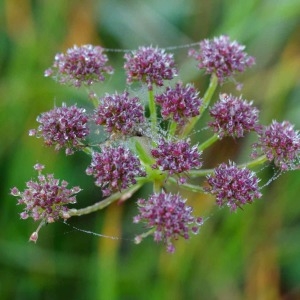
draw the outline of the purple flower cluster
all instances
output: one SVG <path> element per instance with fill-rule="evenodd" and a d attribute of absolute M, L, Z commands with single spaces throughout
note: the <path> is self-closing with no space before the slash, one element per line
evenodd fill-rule
<path fill-rule="evenodd" d="M 69 208 L 64 205 L 76 203 L 76 194 L 82 190 L 78 187 L 74 187 L 71 189 L 67 188 L 68 183 L 65 181 L 61 181 L 54 178 L 53 174 L 42 175 L 43 165 L 37 164 L 33 168 L 38 171 L 38 180 L 36 181 L 31 180 L 26 183 L 27 188 L 22 192 L 21 192 L 15 187 L 11 189 L 11 196 L 19 197 L 18 204 L 25 205 L 25 209 L 20 215 L 22 219 L 26 219 L 31 216 L 35 221 L 39 220 L 43 220 L 48 223 L 56 221 L 60 218 L 66 219 L 69 218 L 68 209 Z"/>
<path fill-rule="evenodd" d="M 159 95 L 156 95 L 155 98 L 156 102 L 161 106 L 161 114 L 164 119 L 172 118 L 175 122 L 181 125 L 185 124 L 189 118 L 199 115 L 199 111 L 202 101 L 199 97 L 199 93 L 191 84 L 187 84 L 185 87 L 181 82 L 176 84 L 175 88 L 167 87 L 165 92 Z"/>
<path fill-rule="evenodd" d="M 86 175 L 93 175 L 96 180 L 95 184 L 101 188 L 104 196 L 109 196 L 111 193 L 125 189 L 131 185 L 136 183 L 136 177 L 143 177 L 147 174 L 141 169 L 141 165 L 139 159 L 128 149 L 127 149 L 120 146 L 116 148 L 108 147 L 104 147 L 101 153 L 95 152 L 92 155 L 92 160 L 90 166 L 86 170 Z"/>
<path fill-rule="evenodd" d="M 189 55 L 195 58 L 198 62 L 198 67 L 201 69 L 205 69 L 206 74 L 216 74 L 220 83 L 223 83 L 226 78 L 231 77 L 237 72 L 243 72 L 247 67 L 251 67 L 255 63 L 255 59 L 244 52 L 245 46 L 239 44 L 235 41 L 231 42 L 228 36 L 223 35 L 210 40 L 206 39 L 200 42 L 200 48 L 199 52 L 193 49 L 189 49 Z"/>
<path fill-rule="evenodd" d="M 246 132 L 255 131 L 259 129 L 258 120 L 258 116 L 259 112 L 257 108 L 252 106 L 252 102 L 247 102 L 241 98 L 237 98 L 231 95 L 221 94 L 220 99 L 210 110 L 210 115 L 215 119 L 207 124 L 212 128 L 214 132 L 218 134 L 219 138 L 223 138 L 225 136 L 229 136 L 238 138 L 243 137 Z"/>
<path fill-rule="evenodd" d="M 125 135 L 129 135 L 138 129 L 138 125 L 145 121 L 144 113 L 144 109 L 142 105 L 137 97 L 129 97 L 129 92 L 125 92 L 121 94 L 116 93 L 113 95 L 108 94 L 100 100 L 100 105 L 95 109 L 94 119 L 97 125 L 104 125 L 107 132 L 112 133 Z"/>
<path fill-rule="evenodd" d="M 94 110 L 89 116 L 83 108 L 64 104 L 44 113 L 37 118 L 38 128 L 29 130 L 29 135 L 42 138 L 46 146 L 53 146 L 57 150 L 64 149 L 67 156 L 80 149 L 91 155 L 91 160 L 85 171 L 101 190 L 106 204 L 119 199 L 127 199 L 144 183 L 152 182 L 154 192 L 149 198 L 137 200 L 138 210 L 137 214 L 133 219 L 133 223 L 143 223 L 147 231 L 135 237 L 136 244 L 147 236 L 153 235 L 154 241 L 164 243 L 168 252 L 175 252 L 175 240 L 182 237 L 188 241 L 192 233 L 197 234 L 203 222 L 202 218 L 194 216 L 192 207 L 186 204 L 186 200 L 179 194 L 166 193 L 167 186 L 177 181 L 179 187 L 194 192 L 206 192 L 214 196 L 218 207 L 228 207 L 231 212 L 250 204 L 262 196 L 257 174 L 246 167 L 261 165 L 268 160 L 274 162 L 281 172 L 293 169 L 300 169 L 300 135 L 288 121 L 280 123 L 273 121 L 270 126 L 263 127 L 259 123 L 259 110 L 249 101 L 227 94 L 220 94 L 219 99 L 209 110 L 211 118 L 208 125 L 213 132 L 211 137 L 199 145 L 192 145 L 188 136 L 193 131 L 200 116 L 208 107 L 218 86 L 223 84 L 227 79 L 234 81 L 234 75 L 255 64 L 255 59 L 247 54 L 244 46 L 230 40 L 228 36 L 221 36 L 199 42 L 199 49 L 189 49 L 189 56 L 194 58 L 199 69 L 204 69 L 203 73 L 212 75 L 210 83 L 203 99 L 192 84 L 169 82 L 169 86 L 164 82 L 177 76 L 173 54 L 167 53 L 165 49 L 150 46 L 127 52 L 124 56 L 124 67 L 127 85 L 137 82 L 148 88 L 148 110 L 146 111 L 139 98 L 132 95 L 128 89 L 99 97 L 94 91 L 88 91 L 89 100 L 95 105 Z M 39 229 L 47 223 L 92 212 L 90 207 L 70 210 L 66 205 L 76 203 L 76 195 L 82 189 L 78 187 L 68 188 L 67 181 L 55 179 L 53 174 L 43 174 L 44 165 L 37 164 L 33 167 L 38 173 L 37 178 L 27 182 L 23 192 L 14 186 L 10 192 L 24 208 L 20 215 L 22 219 L 33 218 L 34 222 L 40 220 L 37 230 L 30 235 L 30 240 L 37 242 Z M 101 46 L 84 45 L 74 47 L 56 55 L 52 67 L 45 71 L 45 76 L 54 78 L 58 83 L 72 85 L 73 87 L 90 86 L 95 83 L 104 81 L 108 74 L 113 74 L 113 68 L 108 65 L 108 58 Z M 258 140 L 253 146 L 252 158 L 258 158 L 239 166 L 230 161 L 219 165 L 213 170 L 199 170 L 202 166 L 202 151 L 224 137 L 240 138 L 252 131 L 257 132 Z M 91 130 L 88 123 L 110 139 L 102 144 L 97 140 L 87 146 L 86 140 Z M 204 187 L 186 182 L 191 177 L 196 178 L 206 176 Z M 105 207 L 97 202 L 92 208 L 99 209 Z"/>
<path fill-rule="evenodd" d="M 147 83 L 148 89 L 152 90 L 154 84 L 158 86 L 163 86 L 163 80 L 170 80 L 177 75 L 177 72 L 172 54 L 166 54 L 164 49 L 154 48 L 150 46 L 148 47 L 139 47 L 138 50 L 132 51 L 132 53 L 126 53 L 124 57 L 126 61 L 124 65 L 125 70 L 127 74 L 127 83 L 130 84 L 135 80 Z"/>
<path fill-rule="evenodd" d="M 83 84 L 87 85 L 91 85 L 96 82 L 103 81 L 105 80 L 104 73 L 111 74 L 113 73 L 113 68 L 110 66 L 105 66 L 108 61 L 107 55 L 103 54 L 103 48 L 99 46 L 88 45 L 84 45 L 80 47 L 76 46 L 67 50 L 65 54 L 61 53 L 57 54 L 54 61 L 53 66 L 45 71 L 45 77 L 51 76 L 55 79 L 61 84 L 69 84 L 79 88 Z"/>
<path fill-rule="evenodd" d="M 55 149 L 59 150 L 64 147 L 66 147 L 66 154 L 68 155 L 73 154 L 75 148 L 79 148 L 82 141 L 89 133 L 89 129 L 87 126 L 88 117 L 85 113 L 85 109 L 79 108 L 75 105 L 68 107 L 63 103 L 62 107 L 57 107 L 52 110 L 48 112 L 43 113 L 36 119 L 40 124 L 37 130 L 33 129 L 28 132 L 30 136 L 42 137 L 46 145 L 49 146 L 55 145 Z"/>
<path fill-rule="evenodd" d="M 229 207 L 231 211 L 235 211 L 238 207 L 240 208 L 244 205 L 248 203 L 252 203 L 254 199 L 259 198 L 263 195 L 259 191 L 258 183 L 259 179 L 256 177 L 255 173 L 246 168 L 239 168 L 233 163 L 228 164 L 223 163 L 214 169 L 214 174 L 207 176 L 207 181 L 210 187 L 206 188 L 207 191 L 216 196 L 216 200 L 217 204 L 221 207 L 225 205 Z"/>
<path fill-rule="evenodd" d="M 157 148 L 152 149 L 151 153 L 156 160 L 156 163 L 151 168 L 158 169 L 164 171 L 168 171 L 169 175 L 177 174 L 181 173 L 186 172 L 194 168 L 196 169 L 201 168 L 202 164 L 200 160 L 200 154 L 196 146 L 191 147 L 189 143 L 185 141 L 172 142 L 161 139 L 158 144 Z M 180 178 L 180 183 L 183 183 L 187 180 L 184 178 Z"/>
<path fill-rule="evenodd" d="M 188 240 L 190 236 L 190 232 L 197 234 L 203 222 L 202 218 L 196 218 L 192 216 L 192 207 L 186 205 L 186 200 L 181 198 L 181 196 L 169 193 L 161 193 L 159 194 L 154 194 L 147 200 L 143 199 L 139 199 L 137 203 L 140 214 L 134 217 L 134 223 L 144 222 L 146 224 L 146 228 L 155 229 L 153 235 L 156 242 L 162 241 L 166 244 L 168 252 L 173 253 L 175 250 L 172 240 L 177 240 L 180 236 Z M 135 238 L 138 242 L 141 237 L 139 236 Z"/>
<path fill-rule="evenodd" d="M 257 152 L 259 148 L 266 156 L 269 161 L 274 160 L 274 164 L 282 170 L 294 169 L 299 167 L 300 143 L 300 136 L 298 131 L 294 130 L 294 126 L 286 120 L 281 123 L 274 121 L 270 125 L 265 127 L 258 133 L 258 137 L 259 141 L 253 145 L 254 151 L 251 155 L 255 158 L 258 154 Z"/>

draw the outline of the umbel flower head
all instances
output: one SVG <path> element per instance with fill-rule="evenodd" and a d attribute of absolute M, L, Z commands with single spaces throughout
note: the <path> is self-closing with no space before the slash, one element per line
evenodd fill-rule
<path fill-rule="evenodd" d="M 105 66 L 108 61 L 107 55 L 103 54 L 103 48 L 99 46 L 88 45 L 84 45 L 79 47 L 75 46 L 72 48 L 68 49 L 66 53 L 60 53 L 56 55 L 54 61 L 53 66 L 45 71 L 45 77 L 51 76 L 61 84 L 67 84 L 79 87 L 83 84 L 89 86 L 96 82 L 103 81 L 105 80 L 104 73 L 111 74 L 113 73 L 113 68 L 110 66 Z"/>
<path fill-rule="evenodd" d="M 254 152 L 252 153 L 252 157 L 257 157 L 259 149 L 263 153 L 264 153 L 269 161 L 274 161 L 274 164 L 278 167 L 283 171 L 299 167 L 300 143 L 300 136 L 298 131 L 294 130 L 294 126 L 286 120 L 281 123 L 274 120 L 271 125 L 264 127 L 258 134 L 258 143 L 253 144 Z"/>
<path fill-rule="evenodd" d="M 110 147 L 103 147 L 101 153 L 95 152 L 92 155 L 92 160 L 90 165 L 86 170 L 87 175 L 93 175 L 95 179 L 95 184 L 101 188 L 104 196 L 108 196 L 112 193 L 116 191 L 120 191 L 127 188 L 131 185 L 136 183 L 136 177 L 143 177 L 147 174 L 142 170 L 141 165 L 139 160 L 130 150 L 120 146 L 116 148 Z"/>
<path fill-rule="evenodd" d="M 18 197 L 18 204 L 25 205 L 24 211 L 20 215 L 22 219 L 26 219 L 31 216 L 35 221 L 42 220 L 47 223 L 51 223 L 58 220 L 60 218 L 65 219 L 69 218 L 68 210 L 67 204 L 72 204 L 76 203 L 76 194 L 82 190 L 78 187 L 74 187 L 70 189 L 67 188 L 68 184 L 66 181 L 57 179 L 54 178 L 53 174 L 42 175 L 42 171 L 44 166 L 37 163 L 33 168 L 38 171 L 38 176 L 37 181 L 30 180 L 26 184 L 26 188 L 22 193 L 15 187 L 11 189 L 11 195 Z"/>
<path fill-rule="evenodd" d="M 148 200 L 143 199 L 139 199 L 137 203 L 138 204 L 139 214 L 134 217 L 134 223 L 144 222 L 147 229 L 149 227 L 151 234 L 153 231 L 154 239 L 157 243 L 162 241 L 166 244 L 168 252 L 172 253 L 176 250 L 173 244 L 173 240 L 177 240 L 180 236 L 189 240 L 191 232 L 197 234 L 203 222 L 202 218 L 197 218 L 192 215 L 192 207 L 185 204 L 186 200 L 177 194 L 165 193 L 161 193 L 157 194 L 153 194 Z M 138 244 L 145 235 L 144 235 L 135 237 Z"/>
<path fill-rule="evenodd" d="M 133 51 L 124 55 L 125 61 L 124 68 L 126 72 L 127 76 L 127 83 L 129 84 L 136 80 L 147 84 L 149 90 L 152 90 L 153 85 L 163 86 L 163 80 L 170 80 L 177 75 L 177 72 L 172 54 L 167 54 L 164 49 L 155 48 L 151 46 L 147 47 L 139 47 L 138 50 Z"/>
<path fill-rule="evenodd" d="M 188 141 L 180 141 L 176 142 L 168 141 L 161 139 L 158 144 L 157 148 L 152 149 L 151 153 L 156 160 L 156 161 L 152 168 L 157 169 L 164 171 L 168 171 L 169 175 L 177 174 L 181 173 L 186 172 L 192 169 L 196 169 L 201 168 L 202 164 L 200 160 L 200 154 L 196 146 L 191 147 Z M 184 183 L 186 181 L 185 178 L 180 178 L 180 183 Z"/>
<path fill-rule="evenodd" d="M 144 108 L 137 97 L 130 97 L 128 92 L 125 92 L 121 94 L 117 93 L 110 95 L 108 94 L 100 100 L 100 104 L 96 109 L 94 115 L 94 119 L 97 125 L 104 125 L 107 132 L 114 134 L 130 135 L 138 129 L 139 125 L 145 121 L 144 112 Z"/>
<path fill-rule="evenodd" d="M 89 133 L 89 129 L 87 126 L 88 117 L 85 113 L 85 109 L 79 108 L 75 105 L 68 107 L 63 102 L 62 107 L 57 107 L 47 112 L 41 114 L 37 119 L 40 124 L 37 130 L 33 129 L 28 132 L 30 136 L 42 137 L 44 139 L 45 145 L 50 146 L 55 145 L 55 150 L 59 150 L 64 147 L 66 147 L 66 154 L 68 155 L 73 154 L 75 148 L 80 148 L 80 144 Z"/>
<path fill-rule="evenodd" d="M 161 106 L 161 114 L 164 119 L 172 118 L 174 121 L 180 125 L 184 125 L 188 120 L 188 119 L 193 117 L 199 115 L 199 111 L 202 101 L 199 96 L 199 92 L 194 88 L 192 84 L 188 84 L 184 86 L 181 82 L 176 84 L 175 88 L 167 87 L 165 92 L 159 95 L 156 95 L 155 98 L 156 102 Z"/>
<path fill-rule="evenodd" d="M 216 196 L 216 202 L 220 207 L 227 206 L 229 207 L 231 211 L 235 211 L 239 206 L 240 208 L 244 205 L 248 203 L 252 203 L 256 198 L 260 198 L 262 195 L 259 191 L 258 184 L 259 180 L 256 176 L 255 173 L 246 168 L 238 168 L 232 161 L 228 164 L 223 163 L 214 169 L 214 174 L 208 175 L 207 181 L 210 186 L 205 189 L 212 194 Z"/>
<path fill-rule="evenodd" d="M 244 72 L 247 67 L 251 67 L 255 63 L 255 59 L 244 52 L 245 46 L 239 44 L 235 41 L 230 41 L 228 36 L 221 35 L 220 37 L 216 37 L 211 40 L 207 39 L 200 42 L 200 47 L 199 52 L 193 49 L 189 50 L 189 56 L 193 57 L 198 61 L 198 65 L 199 69 L 204 69 L 207 74 L 216 74 L 220 83 L 223 83 L 225 79 L 233 76 L 237 72 Z"/>
<path fill-rule="evenodd" d="M 215 120 L 207 124 L 212 128 L 214 132 L 218 134 L 219 138 L 223 138 L 225 136 L 230 136 L 235 138 L 239 138 L 244 136 L 246 132 L 255 131 L 260 128 L 258 124 L 258 116 L 259 112 L 257 108 L 252 106 L 252 102 L 248 102 L 240 97 L 238 98 L 231 95 L 221 94 L 220 99 L 210 110 L 210 114 Z"/>

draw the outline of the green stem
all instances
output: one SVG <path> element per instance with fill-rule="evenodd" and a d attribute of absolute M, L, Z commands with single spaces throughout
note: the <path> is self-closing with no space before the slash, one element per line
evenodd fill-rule
<path fill-rule="evenodd" d="M 137 244 L 141 243 L 142 240 L 155 232 L 156 228 L 155 226 L 154 228 L 152 228 L 148 231 L 143 233 L 138 236 L 137 237 L 135 240 L 136 245 Z"/>
<path fill-rule="evenodd" d="M 94 91 L 90 88 L 88 87 L 87 89 L 86 87 L 87 93 L 88 94 L 90 99 L 92 103 L 95 108 L 98 107 L 99 103 L 99 102 L 96 96 L 95 95 Z M 93 96 L 91 97 L 90 95 L 92 94 Z"/>
<path fill-rule="evenodd" d="M 172 136 L 174 136 L 177 128 L 177 123 L 173 121 L 170 123 L 169 130 L 169 134 Z"/>
<path fill-rule="evenodd" d="M 264 155 L 263 155 L 252 161 L 247 162 L 242 164 L 237 165 L 238 168 L 253 168 L 262 164 L 266 162 L 267 160 L 266 156 Z M 214 171 L 214 169 L 207 169 L 203 170 L 192 170 L 188 172 L 189 177 L 194 178 L 198 177 L 202 177 L 213 173 Z"/>
<path fill-rule="evenodd" d="M 153 192 L 156 193 L 160 193 L 162 189 L 162 187 L 163 185 L 161 180 L 155 179 L 153 182 Z"/>
<path fill-rule="evenodd" d="M 186 125 L 181 134 L 181 137 L 184 138 L 188 136 L 188 135 L 192 130 L 195 126 L 198 121 L 201 117 L 208 106 L 217 87 L 218 83 L 218 79 L 216 75 L 214 74 L 212 74 L 210 79 L 210 83 L 207 89 L 203 98 L 203 102 L 201 106 L 199 111 L 199 115 L 191 119 L 191 121 Z"/>
<path fill-rule="evenodd" d="M 203 98 L 203 102 L 200 108 L 200 113 L 198 117 L 200 118 L 206 109 L 208 107 L 214 93 L 218 85 L 218 77 L 214 74 L 212 74 L 209 85 L 208 89 L 207 89 Z"/>
<path fill-rule="evenodd" d="M 202 151 L 210 146 L 218 140 L 218 135 L 214 134 L 216 135 L 214 135 L 204 142 L 198 146 L 198 150 L 201 151 Z"/>
<path fill-rule="evenodd" d="M 93 152 L 91 147 L 84 146 L 83 148 L 83 152 L 90 156 L 91 156 Z"/>
<path fill-rule="evenodd" d="M 92 98 L 92 102 L 94 107 L 97 108 L 99 104 L 99 102 L 96 98 Z"/>
<path fill-rule="evenodd" d="M 188 172 L 188 175 L 190 178 L 203 177 L 213 173 L 214 171 L 214 169 L 205 169 L 203 170 L 192 170 Z"/>
<path fill-rule="evenodd" d="M 156 107 L 154 99 L 154 94 L 153 89 L 148 91 L 149 95 L 149 108 L 150 112 L 151 128 L 153 133 L 155 133 L 157 130 L 157 116 Z"/>
<path fill-rule="evenodd" d="M 105 199 L 85 208 L 77 209 L 71 209 L 67 212 L 69 213 L 70 217 L 75 216 L 79 216 L 89 214 L 96 211 L 100 210 L 108 206 L 115 201 L 118 200 L 124 201 L 131 197 L 145 182 L 145 178 L 138 180 L 138 183 L 123 192 L 118 192 Z"/>
<path fill-rule="evenodd" d="M 153 192 L 156 193 L 160 193 L 164 184 L 167 175 L 160 170 L 151 168 L 150 166 L 146 166 L 147 178 L 148 182 L 152 182 L 153 184 Z"/>
<path fill-rule="evenodd" d="M 252 161 L 239 165 L 239 167 L 243 168 L 241 167 L 253 168 L 264 163 L 268 160 L 266 156 L 267 155 L 263 155 L 259 157 Z"/>
<path fill-rule="evenodd" d="M 141 161 L 146 165 L 151 165 L 155 163 L 155 161 L 152 156 L 150 150 L 150 149 L 145 148 L 141 143 L 141 141 L 143 141 L 140 137 L 136 137 L 134 138 L 135 142 L 135 145 L 137 153 Z"/>
<path fill-rule="evenodd" d="M 183 183 L 185 184 L 180 184 L 179 187 L 193 192 L 204 192 L 204 189 L 202 187 L 193 185 L 191 184 Z M 176 179 L 171 177 L 170 177 L 166 180 L 169 182 L 176 184 L 178 184 Z"/>

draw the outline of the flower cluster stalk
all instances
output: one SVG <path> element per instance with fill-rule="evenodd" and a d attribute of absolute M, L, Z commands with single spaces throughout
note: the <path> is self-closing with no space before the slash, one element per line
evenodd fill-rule
<path fill-rule="evenodd" d="M 151 130 L 154 135 L 157 130 L 157 114 L 156 107 L 154 99 L 154 94 L 153 89 L 148 91 L 149 97 L 149 109 L 150 113 L 151 129 Z"/>
<path fill-rule="evenodd" d="M 189 123 L 185 126 L 181 134 L 180 135 L 181 138 L 183 138 L 187 137 L 194 128 L 208 106 L 218 85 L 218 79 L 216 75 L 212 74 L 209 85 L 207 89 L 203 98 L 203 103 L 200 108 L 199 113 L 199 115 L 191 119 Z"/>

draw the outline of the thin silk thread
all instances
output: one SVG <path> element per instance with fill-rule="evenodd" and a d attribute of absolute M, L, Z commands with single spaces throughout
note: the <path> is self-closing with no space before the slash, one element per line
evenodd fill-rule
<path fill-rule="evenodd" d="M 198 43 L 193 43 L 181 45 L 167 47 L 163 47 L 162 49 L 169 50 L 175 50 L 188 48 L 196 46 L 200 46 L 199 45 L 200 42 L 196 42 Z M 123 49 L 107 48 L 103 47 L 102 49 L 107 52 L 118 52 L 125 53 L 134 51 L 137 49 Z"/>
<path fill-rule="evenodd" d="M 135 240 L 131 239 L 121 238 L 120 237 L 110 236 L 105 235 L 93 232 L 94 231 L 85 230 L 74 226 L 66 222 L 61 222 L 63 223 L 75 230 L 78 231 L 88 234 L 89 234 L 100 237 L 107 238 L 114 240 L 125 240 L 134 242 L 133 241 Z M 66 235 L 71 232 L 73 231 L 67 231 L 69 232 L 65 232 Z"/>

